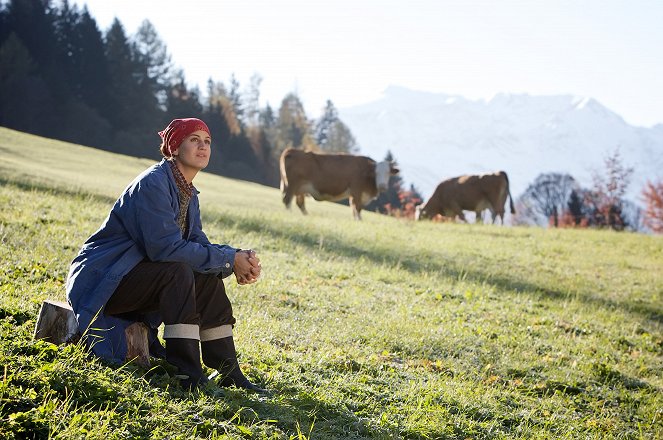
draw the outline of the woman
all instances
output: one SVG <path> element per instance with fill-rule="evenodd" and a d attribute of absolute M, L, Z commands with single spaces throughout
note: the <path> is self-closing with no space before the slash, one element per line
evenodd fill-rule
<path fill-rule="evenodd" d="M 203 372 L 200 360 L 201 350 L 204 364 L 220 372 L 222 387 L 231 385 L 259 392 L 266 391 L 253 384 L 242 374 L 237 361 L 232 332 L 235 319 L 221 279 L 234 273 L 239 284 L 252 284 L 260 277 L 261 265 L 254 252 L 210 243 L 202 229 L 197 189 L 191 184 L 197 173 L 208 165 L 211 152 L 211 136 L 207 125 L 197 118 L 174 119 L 161 133 L 163 161 L 143 171 L 126 189 L 116 202 L 100 229 L 87 240 L 72 263 L 67 282 L 67 296 L 89 345 L 95 354 L 111 362 L 124 362 L 127 350 L 125 327 L 137 321 L 145 322 L 151 329 L 150 353 L 157 356 L 164 351 L 156 336 L 156 328 L 164 322 L 165 359 L 178 369 L 178 376 L 185 387 L 195 387 L 209 381 Z"/>

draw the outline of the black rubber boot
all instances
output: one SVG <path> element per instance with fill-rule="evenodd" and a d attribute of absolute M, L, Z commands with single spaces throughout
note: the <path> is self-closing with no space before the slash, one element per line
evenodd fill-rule
<path fill-rule="evenodd" d="M 267 390 L 259 387 L 248 380 L 244 375 L 241 370 L 237 360 L 235 347 L 233 337 L 229 337 L 201 342 L 203 362 L 207 366 L 218 371 L 221 376 L 220 385 L 226 387 L 233 385 L 236 387 L 246 389 L 257 393 L 266 394 L 271 393 Z"/>
<path fill-rule="evenodd" d="M 203 372 L 200 360 L 200 350 L 199 341 L 195 339 L 174 338 L 170 338 L 166 340 L 166 361 L 179 369 L 176 376 L 180 381 L 182 387 L 189 389 L 195 388 L 209 382 Z"/>

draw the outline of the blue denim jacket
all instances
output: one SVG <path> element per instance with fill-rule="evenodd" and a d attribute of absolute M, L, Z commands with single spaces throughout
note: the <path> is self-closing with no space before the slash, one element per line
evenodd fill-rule
<path fill-rule="evenodd" d="M 124 191 L 99 229 L 88 239 L 72 262 L 66 284 L 67 298 L 73 309 L 81 331 L 95 354 L 111 362 L 121 363 L 125 360 L 127 349 L 125 330 L 132 322 L 125 319 L 104 315 L 104 307 L 124 276 L 137 264 L 145 258 L 157 262 L 182 262 L 191 266 L 194 271 L 226 277 L 232 273 L 236 248 L 225 245 L 212 244 L 203 232 L 197 190 L 192 196 L 188 210 L 188 232 L 184 238 L 176 221 L 179 210 L 178 190 L 170 166 L 164 159 L 139 175 Z M 161 319 L 152 317 L 152 324 L 157 326 Z"/>

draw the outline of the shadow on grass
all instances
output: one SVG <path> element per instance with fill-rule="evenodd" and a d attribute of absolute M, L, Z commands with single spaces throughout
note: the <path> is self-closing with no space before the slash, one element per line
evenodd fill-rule
<path fill-rule="evenodd" d="M 399 252 L 394 248 L 379 247 L 374 243 L 375 249 L 371 250 L 349 244 L 333 237 L 324 236 L 324 250 L 330 253 L 356 259 L 362 257 L 376 264 L 387 264 L 400 267 L 416 276 L 424 272 L 438 273 L 450 279 L 463 279 L 477 283 L 486 283 L 500 290 L 521 293 L 528 292 L 539 297 L 562 301 L 572 298 L 577 298 L 586 303 L 608 309 L 623 308 L 632 313 L 638 314 L 647 319 L 663 324 L 663 309 L 651 304 L 620 302 L 588 293 L 563 291 L 542 286 L 514 277 L 503 276 L 474 269 L 470 271 L 453 259 L 440 260 L 439 255 L 416 254 L 416 257 Z M 214 222 L 248 232 L 266 232 L 272 236 L 288 240 L 316 251 L 320 250 L 320 234 L 263 221 L 257 218 L 235 218 L 231 216 L 215 217 Z"/>
<path fill-rule="evenodd" d="M 224 400 L 228 407 L 221 415 L 226 420 L 242 419 L 257 423 L 269 421 L 291 438 L 340 439 L 389 439 L 396 438 L 419 439 L 466 439 L 471 434 L 485 438 L 489 435 L 490 429 L 473 428 L 471 433 L 457 426 L 452 431 L 440 427 L 426 426 L 420 430 L 399 425 L 395 420 L 383 420 L 386 426 L 375 426 L 380 420 L 380 411 L 375 411 L 365 417 L 361 417 L 345 406 L 342 402 L 334 403 L 325 402 L 306 392 L 292 388 L 284 390 L 276 390 L 272 396 L 267 398 L 230 388 L 224 390 Z M 494 415 L 481 411 L 468 413 L 463 409 L 455 413 L 475 422 L 485 422 L 493 419 Z M 498 417 L 500 424 L 505 427 L 518 422 Z M 199 432 L 203 435 L 212 434 L 203 431 Z M 211 418 L 219 415 L 210 414 Z M 242 417 L 235 417 L 241 413 Z"/>

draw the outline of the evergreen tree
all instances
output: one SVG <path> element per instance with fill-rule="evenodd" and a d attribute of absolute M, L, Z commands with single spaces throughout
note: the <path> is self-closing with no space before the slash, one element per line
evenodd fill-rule
<path fill-rule="evenodd" d="M 109 67 L 109 92 L 110 98 L 104 114 L 116 130 L 127 130 L 133 128 L 134 124 L 132 117 L 138 109 L 135 103 L 134 94 L 137 87 L 131 49 L 124 28 L 117 18 L 115 19 L 105 37 L 105 54 Z"/>
<path fill-rule="evenodd" d="M 56 52 L 53 18 L 53 10 L 49 7 L 50 2 L 42 0 L 11 0 L 7 6 L 7 34 L 14 32 L 28 50 L 40 70 L 45 71 L 54 69 Z"/>
<path fill-rule="evenodd" d="M 4 67 L 0 71 L 0 125 L 32 133 L 44 135 L 50 134 L 43 126 L 43 119 L 49 116 L 43 113 L 53 108 L 47 85 L 39 73 L 37 65 L 33 60 L 27 48 L 16 34 L 12 33 L 0 44 L 0 65 Z"/>
<path fill-rule="evenodd" d="M 251 126 L 259 125 L 260 109 L 259 105 L 260 91 L 260 85 L 262 81 L 262 77 L 256 73 L 251 76 L 248 88 L 243 97 L 244 101 L 245 117 L 245 121 L 246 125 Z"/>
<path fill-rule="evenodd" d="M 573 189 L 570 194 L 569 199 L 567 204 L 568 212 L 572 219 L 574 225 L 577 226 L 581 225 L 582 221 L 585 216 L 584 204 L 583 202 L 584 196 L 580 195 L 581 190 L 577 189 Z"/>
<path fill-rule="evenodd" d="M 96 109 L 103 109 L 107 100 L 106 92 L 108 83 L 107 67 L 103 52 L 103 43 L 95 22 L 85 10 L 82 14 L 76 6 L 70 7 L 68 1 L 63 1 L 60 9 L 54 11 L 54 31 L 56 39 L 58 74 L 64 79 L 58 84 L 63 88 L 56 103 L 59 125 L 58 138 L 93 146 L 108 146 L 110 139 L 110 124 L 102 118 Z"/>
<path fill-rule="evenodd" d="M 379 194 L 377 198 L 370 203 L 365 209 L 378 212 L 385 214 L 388 214 L 393 211 L 400 211 L 403 206 L 401 199 L 401 197 L 403 190 L 403 178 L 399 175 L 389 177 L 388 187 L 386 191 Z M 384 159 L 385 160 L 394 163 L 397 167 L 397 163 L 395 160 L 391 151 L 388 151 Z"/>
<path fill-rule="evenodd" d="M 96 22 L 90 15 L 86 7 L 85 7 L 77 23 L 78 33 L 80 40 L 80 47 L 81 55 L 79 64 L 80 68 L 79 74 L 82 99 L 91 107 L 101 114 L 103 109 L 108 104 L 109 98 L 108 90 L 110 82 L 108 70 L 108 64 L 104 52 L 104 43 L 102 34 L 98 27 Z"/>
<path fill-rule="evenodd" d="M 276 118 L 273 110 L 268 103 L 265 108 L 260 111 L 259 118 L 259 123 L 265 130 L 269 130 L 274 128 L 276 124 Z"/>
<path fill-rule="evenodd" d="M 155 28 L 149 20 L 144 20 L 132 40 L 137 63 L 141 65 L 141 69 L 145 74 L 143 80 L 148 83 L 153 95 L 156 97 L 161 108 L 165 109 L 167 98 L 167 94 L 170 86 L 178 82 L 178 74 L 174 67 L 165 44 L 160 38 Z"/>
<path fill-rule="evenodd" d="M 331 100 L 327 100 L 323 113 L 319 120 L 316 122 L 315 129 L 315 142 L 324 150 L 329 138 L 331 127 L 335 124 L 338 119 L 338 113 Z"/>
<path fill-rule="evenodd" d="M 109 102 L 104 115 L 110 122 L 115 132 L 114 147 L 116 151 L 143 157 L 158 157 L 154 146 L 155 142 L 153 133 L 163 125 L 163 118 L 159 110 L 159 105 L 147 72 L 147 66 L 141 61 L 141 57 L 132 47 L 121 23 L 116 18 L 106 35 L 105 51 L 109 66 L 110 82 L 109 91 L 110 95 Z"/>
<path fill-rule="evenodd" d="M 233 73 L 230 80 L 230 86 L 227 97 L 232 105 L 235 117 L 240 125 L 243 125 L 244 109 L 242 101 L 242 97 L 240 91 L 240 84 Z"/>
<path fill-rule="evenodd" d="M 24 57 L 18 53 L 25 49 L 31 61 L 31 68 L 28 77 L 19 78 L 17 75 L 26 65 L 19 66 L 14 74 L 8 73 L 16 81 L 20 80 L 22 88 L 10 92 L 11 94 L 23 91 L 25 95 L 17 98 L 14 104 L 18 107 L 9 107 L 9 102 L 2 102 L 3 112 L 3 119 L 15 121 L 10 126 L 44 136 L 57 137 L 62 123 L 58 120 L 61 113 L 56 105 L 69 97 L 66 92 L 67 88 L 63 76 L 58 72 L 53 19 L 53 12 L 48 2 L 39 0 L 12 0 L 7 3 L 3 21 L 5 27 L 1 32 L 7 36 L 5 51 L 5 57 Z M 2 63 L 2 70 L 11 72 L 13 65 Z M 11 34 L 15 35 L 17 39 L 8 43 Z"/>
<path fill-rule="evenodd" d="M 260 110 L 259 117 L 259 128 L 260 132 L 259 139 L 260 148 L 254 148 L 259 159 L 262 165 L 264 175 L 267 183 L 274 186 L 278 186 L 280 181 L 280 176 L 278 160 L 278 156 L 274 151 L 276 145 L 278 141 L 277 119 L 271 106 L 268 103 L 264 108 Z"/>
<path fill-rule="evenodd" d="M 355 140 L 350 130 L 338 117 L 338 113 L 331 100 L 328 99 L 322 116 L 316 123 L 315 128 L 315 140 L 317 144 L 323 151 L 336 153 L 340 152 L 347 153 L 355 153 L 358 148 Z"/>

